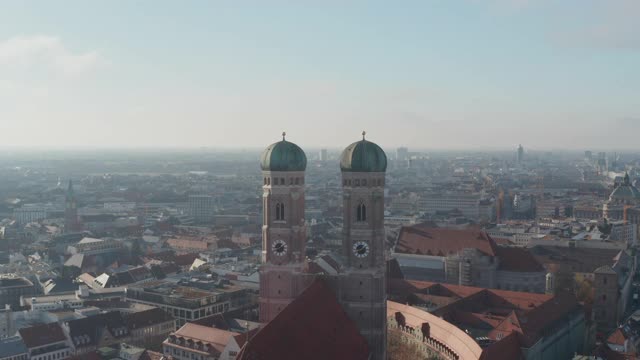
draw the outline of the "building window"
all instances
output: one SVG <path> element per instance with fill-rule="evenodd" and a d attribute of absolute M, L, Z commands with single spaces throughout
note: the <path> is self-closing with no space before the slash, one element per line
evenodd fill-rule
<path fill-rule="evenodd" d="M 284 204 L 282 203 L 277 203 L 276 206 L 276 220 L 279 221 L 283 221 L 285 220 L 284 213 Z"/>
<path fill-rule="evenodd" d="M 295 178 L 295 184 L 298 185 L 299 185 L 300 181 L 300 178 Z"/>
<path fill-rule="evenodd" d="M 357 214 L 356 218 L 358 222 L 365 222 L 367 218 L 366 210 L 366 206 L 361 202 L 357 207 Z"/>

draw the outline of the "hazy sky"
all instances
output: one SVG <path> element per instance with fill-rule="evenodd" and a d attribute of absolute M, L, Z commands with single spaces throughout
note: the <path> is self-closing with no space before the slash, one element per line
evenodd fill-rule
<path fill-rule="evenodd" d="M 386 147 L 405 145 L 415 148 L 511 148 L 521 143 L 528 148 L 640 148 L 640 0 L 459 0 L 375 1 L 323 0 L 257 1 L 45 1 L 4 0 L 0 4 L 0 146 L 157 146 L 262 147 L 277 140 L 284 129 L 289 139 L 304 147 L 342 147 L 357 139 L 364 128 L 371 139 Z"/>

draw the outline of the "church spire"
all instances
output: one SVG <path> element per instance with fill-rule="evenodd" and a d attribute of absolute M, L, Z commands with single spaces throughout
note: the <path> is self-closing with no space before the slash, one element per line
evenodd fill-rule
<path fill-rule="evenodd" d="M 68 185 L 67 192 L 67 196 L 69 197 L 74 195 L 73 185 L 72 180 L 69 180 Z"/>

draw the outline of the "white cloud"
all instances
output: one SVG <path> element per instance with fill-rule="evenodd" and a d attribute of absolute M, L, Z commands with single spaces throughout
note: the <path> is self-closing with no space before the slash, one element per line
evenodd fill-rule
<path fill-rule="evenodd" d="M 38 35 L 31 36 L 16 36 L 0 42 L 0 66 L 30 67 L 37 66 L 44 66 L 52 68 L 57 71 L 69 74 L 76 74 L 83 73 L 105 64 L 106 62 L 97 51 L 79 52 L 73 52 L 67 48 L 60 38 L 54 36 Z"/>

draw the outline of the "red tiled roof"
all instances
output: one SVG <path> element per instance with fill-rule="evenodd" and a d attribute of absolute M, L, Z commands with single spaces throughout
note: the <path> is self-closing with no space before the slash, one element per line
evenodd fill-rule
<path fill-rule="evenodd" d="M 172 321 L 173 317 L 158 307 L 146 310 L 127 314 L 124 315 L 124 319 L 126 324 L 129 329 L 137 329 Z"/>
<path fill-rule="evenodd" d="M 532 310 L 527 312 L 524 316 L 520 316 L 520 318 L 526 318 L 526 323 L 522 324 L 525 337 L 525 345 L 532 345 L 541 335 L 544 330 L 574 310 L 580 308 L 574 294 L 566 292 L 561 292 L 548 301 L 536 307 Z"/>
<path fill-rule="evenodd" d="M 493 328 L 498 327 L 503 320 L 502 317 L 493 316 L 485 314 L 476 313 L 459 311 L 453 314 L 452 318 L 453 322 L 457 323 L 461 323 L 467 325 L 479 328 L 484 328 L 488 327 Z"/>
<path fill-rule="evenodd" d="M 173 238 L 166 241 L 166 243 L 169 247 L 177 249 L 194 249 L 207 250 L 211 244 L 204 241 L 197 240 L 183 239 L 177 239 Z"/>
<path fill-rule="evenodd" d="M 523 355 L 521 351 L 521 346 L 516 332 L 512 332 L 500 340 L 492 344 L 483 350 L 480 360 L 517 360 L 524 359 Z"/>
<path fill-rule="evenodd" d="M 187 323 L 178 330 L 171 334 L 176 336 L 193 340 L 197 340 L 202 342 L 208 344 L 216 350 L 218 354 L 222 353 L 224 349 L 230 340 L 239 333 L 200 325 L 192 323 Z"/>
<path fill-rule="evenodd" d="M 468 248 L 475 248 L 487 255 L 492 256 L 496 256 L 496 250 L 497 246 L 494 240 L 485 232 L 475 228 L 457 229 L 432 227 L 420 225 L 406 226 L 401 229 L 395 249 L 397 253 L 443 256 L 457 253 L 463 249 Z"/>
<path fill-rule="evenodd" d="M 395 279 L 389 279 L 389 293 L 393 295 L 407 295 L 411 293 L 418 292 L 424 294 L 428 294 L 439 295 L 445 293 L 450 296 L 454 296 L 461 298 L 474 294 L 483 290 L 482 288 L 448 284 L 442 284 L 433 282 Z"/>
<path fill-rule="evenodd" d="M 254 336 L 249 341 L 238 356 L 238 360 L 261 359 L 297 360 L 301 359 L 312 360 L 338 359 L 363 360 L 368 359 L 369 353 L 367 342 L 360 334 L 357 327 L 345 312 L 338 302 L 334 293 L 324 280 L 316 279 L 306 290 Z"/>
<path fill-rule="evenodd" d="M 515 247 L 497 247 L 497 255 L 499 259 L 499 270 L 517 272 L 544 272 L 544 267 L 536 259 L 528 249 Z"/>
<path fill-rule="evenodd" d="M 607 343 L 618 345 L 624 345 L 626 339 L 622 329 L 618 328 L 607 338 Z"/>
<path fill-rule="evenodd" d="M 58 323 L 51 323 L 47 324 L 37 325 L 20 329 L 19 332 L 25 344 L 29 348 L 40 347 L 49 344 L 65 341 L 66 337 L 61 327 Z"/>
<path fill-rule="evenodd" d="M 410 302 L 417 298 L 422 302 L 429 301 L 433 304 L 443 304 L 432 313 L 460 326 L 484 323 L 491 326 L 494 330 L 490 333 L 491 338 L 496 339 L 511 333 L 519 333 L 521 337 L 520 341 L 525 346 L 530 346 L 542 336 L 543 331 L 567 314 L 579 309 L 579 305 L 574 295 L 567 293 L 560 293 L 555 296 L 551 295 L 491 289 L 416 281 L 389 279 L 389 296 Z M 452 300 L 446 302 L 446 296 Z"/>
<path fill-rule="evenodd" d="M 607 344 L 602 344 L 594 351 L 594 355 L 599 356 L 599 358 L 610 360 L 637 360 L 636 354 L 632 353 L 620 353 L 613 350 L 609 348 Z"/>
<path fill-rule="evenodd" d="M 230 326 L 223 314 L 215 314 L 208 316 L 204 317 L 197 320 L 192 321 L 192 323 L 204 326 L 213 327 L 224 330 L 230 330 Z"/>
<path fill-rule="evenodd" d="M 518 318 L 514 311 L 510 311 L 512 312 L 507 316 L 491 331 L 489 333 L 488 337 L 495 340 L 502 338 L 505 334 L 518 333 L 522 333 L 522 329 Z"/>
<path fill-rule="evenodd" d="M 189 254 L 177 255 L 175 256 L 174 260 L 175 264 L 181 266 L 185 266 L 192 265 L 195 259 L 198 258 L 198 254 L 194 253 L 187 253 Z"/>
<path fill-rule="evenodd" d="M 256 328 L 252 329 L 247 332 L 239 334 L 234 336 L 234 338 L 239 347 L 242 348 L 247 341 L 249 339 L 253 338 L 255 334 L 259 331 L 259 328 Z"/>

